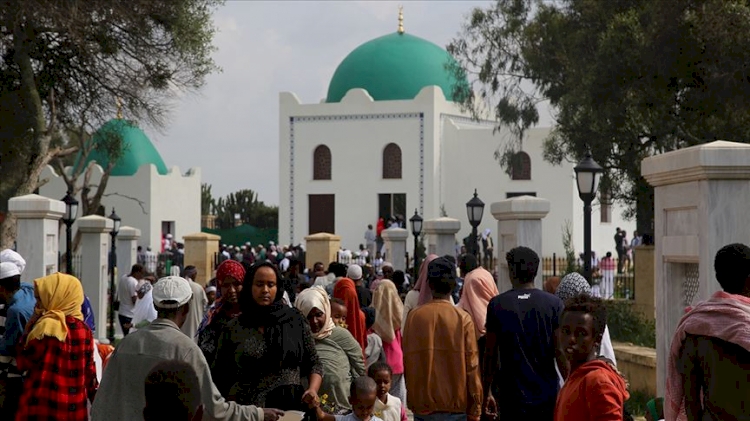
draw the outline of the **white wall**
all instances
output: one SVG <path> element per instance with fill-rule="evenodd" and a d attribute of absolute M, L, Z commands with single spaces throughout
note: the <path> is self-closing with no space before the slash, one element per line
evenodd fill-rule
<path fill-rule="evenodd" d="M 180 238 L 185 235 L 200 231 L 201 216 L 200 211 L 200 193 L 201 175 L 199 169 L 192 169 L 182 176 L 178 167 L 173 167 L 167 175 L 159 175 L 155 167 L 150 164 L 141 167 L 134 176 L 110 176 L 102 202 L 107 217 L 111 212 L 113 207 L 122 220 L 122 224 L 141 229 L 141 238 L 138 245 L 150 246 L 156 251 L 160 250 L 161 221 L 175 221 L 175 238 Z M 40 195 L 60 200 L 65 195 L 67 188 L 62 177 L 57 174 L 53 168 L 48 166 L 39 178 L 47 181 L 40 189 Z M 90 184 L 97 185 L 103 173 L 102 168 L 95 164 Z M 61 250 L 65 250 L 65 236 L 63 231 L 61 237 Z M 73 230 L 74 236 L 78 226 L 74 223 Z M 78 210 L 80 219 L 82 210 Z"/>
<path fill-rule="evenodd" d="M 542 160 L 543 142 L 551 129 L 545 128 L 530 129 L 522 147 L 531 157 L 532 175 L 529 181 L 512 181 L 494 157 L 495 150 L 509 138 L 505 131 L 495 132 L 492 122 L 473 122 L 454 104 L 445 100 L 441 90 L 427 86 L 412 101 L 375 101 L 362 89 L 352 89 L 340 103 L 301 104 L 293 93 L 280 93 L 280 191 L 279 240 L 281 244 L 302 242 L 308 232 L 308 194 L 336 194 L 336 234 L 342 236 L 342 246 L 354 249 L 362 242 L 366 224 L 376 224 L 378 208 L 378 193 L 407 193 L 407 220 L 419 206 L 420 128 L 418 116 L 397 116 L 401 113 L 423 113 L 423 139 L 422 164 L 424 168 L 423 192 L 424 208 L 420 212 L 424 219 L 439 217 L 443 205 L 449 217 L 460 219 L 462 229 L 456 236 L 459 241 L 470 233 L 465 203 L 472 198 L 475 187 L 486 206 L 479 232 L 489 227 L 495 237 L 497 224 L 489 210 L 491 203 L 502 200 L 511 192 L 533 192 L 551 202 L 551 212 L 543 221 L 543 252 L 544 256 L 563 255 L 562 230 L 567 220 L 571 222 L 576 250 L 582 250 L 582 202 L 578 199 L 572 163 L 554 166 Z M 592 218 L 594 250 L 602 250 L 612 244 L 614 226 L 619 226 L 632 232 L 634 223 L 629 225 L 620 220 L 621 209 L 613 207 L 613 222 L 600 227 L 597 208 Z M 382 180 L 382 150 L 390 142 L 398 143 L 402 150 L 403 178 L 399 180 Z M 313 150 L 320 144 L 326 144 L 332 151 L 332 181 L 312 180 Z M 294 180 L 290 176 L 291 154 L 294 160 Z M 406 250 L 414 250 L 411 236 Z M 291 207 L 290 192 L 295 198 Z M 292 210 L 295 222 L 290 223 Z"/>

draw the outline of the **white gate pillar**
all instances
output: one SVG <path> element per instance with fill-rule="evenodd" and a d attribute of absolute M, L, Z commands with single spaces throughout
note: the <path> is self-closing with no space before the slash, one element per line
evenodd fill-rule
<path fill-rule="evenodd" d="M 66 206 L 63 202 L 34 194 L 11 198 L 8 202 L 8 211 L 17 217 L 17 251 L 26 261 L 26 266 L 21 278 L 23 282 L 29 282 L 47 275 L 58 272 L 59 248 L 59 221 L 66 212 Z"/>
<path fill-rule="evenodd" d="M 724 141 L 716 141 L 647 158 L 642 162 L 641 173 L 655 189 L 654 222 L 656 297 L 657 377 L 657 394 L 662 397 L 665 392 L 666 366 L 673 335 L 686 307 L 708 298 L 721 287 L 715 280 L 713 264 L 716 252 L 724 246 L 733 243 L 750 243 L 750 213 L 747 209 L 750 202 L 750 145 Z"/>
<path fill-rule="evenodd" d="M 109 321 L 107 317 L 109 284 L 108 263 L 108 257 L 110 249 L 110 235 L 114 222 L 110 219 L 95 215 L 91 215 L 78 219 L 78 228 L 82 235 L 81 250 L 81 280 L 84 290 L 90 301 L 96 324 L 95 339 L 106 340 L 107 327 Z"/>
<path fill-rule="evenodd" d="M 505 256 L 507 252 L 516 247 L 522 246 L 527 247 L 535 251 L 539 257 L 540 263 L 538 272 L 534 282 L 535 288 L 543 289 L 542 270 L 542 219 L 550 212 L 550 202 L 545 199 L 529 196 L 521 196 L 492 203 L 491 208 L 491 214 L 498 220 L 497 239 L 495 247 L 498 251 L 497 257 L 498 277 L 498 288 L 500 293 L 512 289 L 508 271 L 508 267 Z"/>

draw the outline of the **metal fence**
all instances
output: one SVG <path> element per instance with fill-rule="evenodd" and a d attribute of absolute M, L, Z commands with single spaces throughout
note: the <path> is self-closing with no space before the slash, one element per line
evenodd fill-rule
<path fill-rule="evenodd" d="M 613 289 L 611 298 L 620 299 L 635 299 L 635 261 L 631 259 L 631 261 L 623 265 L 622 273 L 617 273 L 617 271 L 613 274 L 612 285 Z M 543 282 L 552 277 L 561 277 L 568 273 L 571 268 L 576 272 L 583 273 L 582 262 L 577 258 L 569 267 L 568 260 L 564 257 L 560 257 L 555 254 L 551 257 L 546 257 L 542 258 L 541 265 Z M 593 275 L 592 286 L 602 288 L 602 280 L 605 279 L 601 271 L 594 270 Z"/>

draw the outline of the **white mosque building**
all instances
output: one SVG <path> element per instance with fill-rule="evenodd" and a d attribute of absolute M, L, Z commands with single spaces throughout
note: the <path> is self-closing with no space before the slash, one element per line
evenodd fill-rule
<path fill-rule="evenodd" d="M 177 242 L 185 235 L 201 232 L 201 172 L 199 168 L 189 169 L 184 175 L 177 166 L 168 168 L 158 151 L 145 133 L 131 122 L 118 116 L 102 125 L 92 138 L 92 142 L 102 141 L 108 136 L 121 135 L 123 153 L 112 169 L 102 201 L 101 215 L 108 216 L 114 208 L 123 225 L 141 229 L 141 239 L 137 242 L 145 248 L 149 246 L 156 252 L 160 250 L 163 237 L 170 233 Z M 40 195 L 59 200 L 65 196 L 67 188 L 64 179 L 49 165 L 43 172 L 40 178 L 46 182 L 39 189 Z M 104 172 L 102 168 L 108 166 L 107 155 L 93 148 L 84 161 L 84 167 L 91 161 L 96 161 L 90 183 L 94 186 L 98 185 Z M 73 169 L 69 167 L 65 170 L 69 172 Z M 72 229 L 78 229 L 76 223 Z"/>
<path fill-rule="evenodd" d="M 543 219 L 543 252 L 544 256 L 563 255 L 562 230 L 567 223 L 571 223 L 575 248 L 581 253 L 583 246 L 583 205 L 577 194 L 572 163 L 554 167 L 542 159 L 543 140 L 550 134 L 550 128 L 535 128 L 528 131 L 516 158 L 518 163 L 509 175 L 495 159 L 495 151 L 508 135 L 503 130 L 495 131 L 495 121 L 475 121 L 453 101 L 454 87 L 459 83 L 445 65 L 456 62 L 445 50 L 431 42 L 405 32 L 401 25 L 398 31 L 366 42 L 355 49 L 339 64 L 329 84 L 327 96 L 321 103 L 302 104 L 294 93 L 280 92 L 280 174 L 279 241 L 282 245 L 303 243 L 305 236 L 320 232 L 334 233 L 342 237 L 342 247 L 353 249 L 363 242 L 367 224 L 375 226 L 379 217 L 403 215 L 406 220 L 417 210 L 424 219 L 446 216 L 461 220 L 461 231 L 456 235 L 459 241 L 470 233 L 465 206 L 476 188 L 486 206 L 479 232 L 489 227 L 495 237 L 497 222 L 489 212 L 490 203 L 521 195 L 533 195 L 551 201 L 551 212 Z M 631 238 L 635 223 L 623 220 L 619 206 L 594 204 L 592 248 L 599 253 L 614 250 L 615 227 L 626 229 Z M 407 250 L 413 250 L 413 244 L 407 244 Z"/>

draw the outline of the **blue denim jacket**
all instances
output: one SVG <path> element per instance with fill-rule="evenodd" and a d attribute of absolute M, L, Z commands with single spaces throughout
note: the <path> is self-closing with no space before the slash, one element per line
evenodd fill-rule
<path fill-rule="evenodd" d="M 5 333 L 0 340 L 0 355 L 14 357 L 16 356 L 16 346 L 23 334 L 26 324 L 32 316 L 36 302 L 34 295 L 34 289 L 32 285 L 27 283 L 21 283 L 19 290 L 17 290 L 7 304 L 7 313 L 5 325 Z"/>

